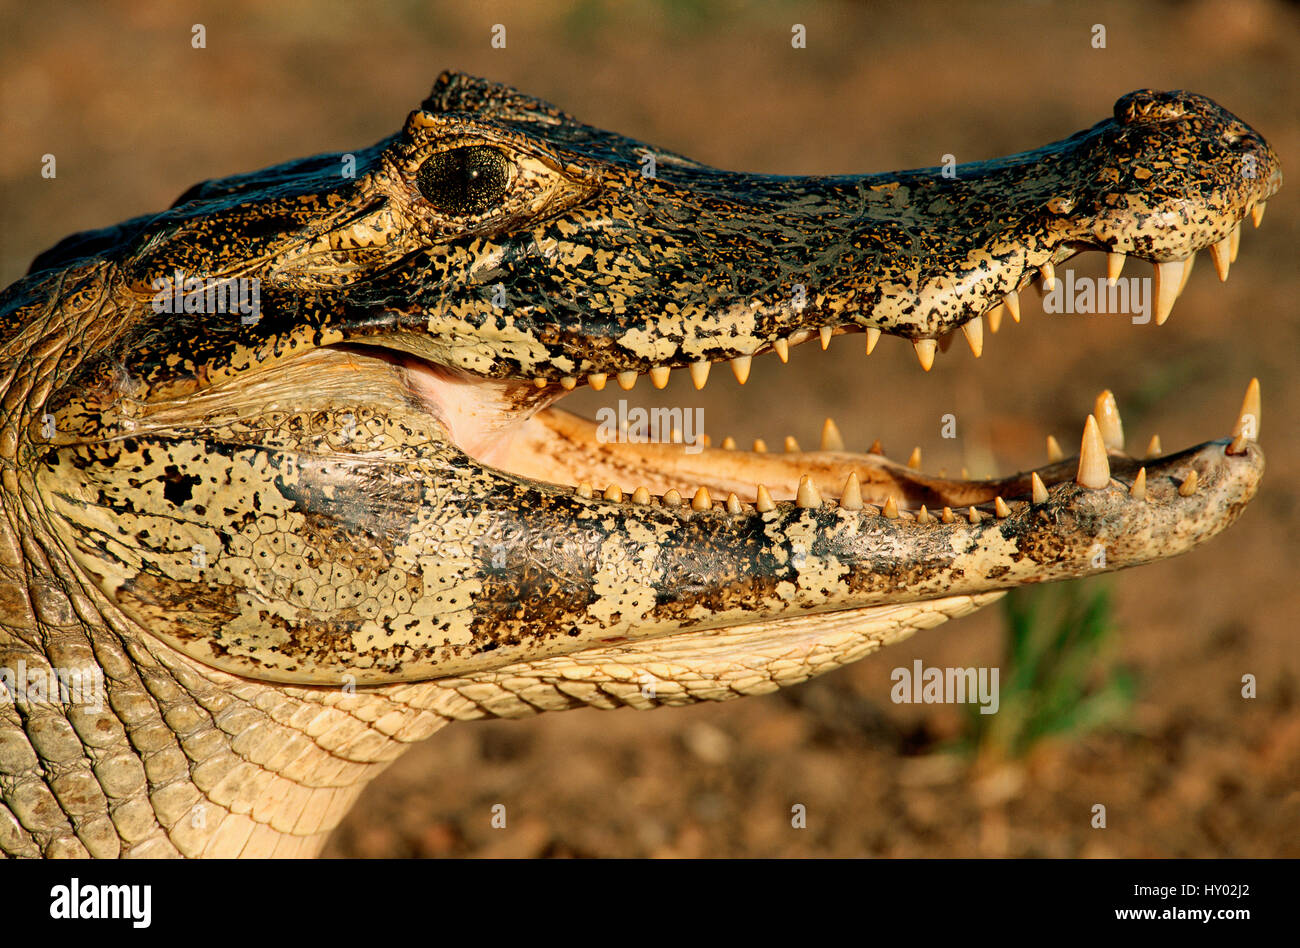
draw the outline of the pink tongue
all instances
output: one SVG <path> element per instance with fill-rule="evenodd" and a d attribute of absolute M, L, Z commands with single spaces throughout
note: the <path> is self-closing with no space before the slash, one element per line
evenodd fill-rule
<path fill-rule="evenodd" d="M 402 360 L 411 394 L 444 426 L 453 443 L 472 457 L 491 465 L 502 466 L 509 452 L 510 442 L 533 415 L 554 400 L 559 394 L 548 389 L 539 390 L 532 384 L 509 380 L 496 380 L 466 375 L 411 357 Z"/>

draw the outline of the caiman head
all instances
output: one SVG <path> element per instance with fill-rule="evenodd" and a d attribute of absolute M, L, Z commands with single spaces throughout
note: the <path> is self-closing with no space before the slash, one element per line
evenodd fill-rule
<path fill-rule="evenodd" d="M 869 354 L 884 333 L 912 341 L 924 369 L 957 329 L 979 356 L 984 323 L 1019 317 L 1018 292 L 1079 251 L 1104 250 L 1116 275 L 1128 255 L 1154 263 L 1155 322 L 1163 324 L 1199 250 L 1208 248 L 1225 278 L 1246 216 L 1258 217 L 1282 181 L 1276 156 L 1258 133 L 1208 99 L 1185 92 L 1132 92 L 1093 128 L 1032 152 L 981 163 L 867 176 L 789 177 L 728 173 L 588 125 L 510 88 L 448 72 L 397 135 L 361 152 L 320 156 L 192 187 L 168 211 L 62 241 L 0 298 L 1 457 L 7 525 L 0 555 L 8 649 L 39 656 L 51 629 L 112 629 L 88 647 L 113 681 L 125 657 L 183 682 L 210 681 L 279 719 L 250 686 L 275 682 L 280 695 L 425 684 L 462 702 L 444 716 L 520 713 L 579 704 L 648 706 L 762 691 L 800 680 L 990 601 L 1011 587 L 1133 566 L 1184 552 L 1232 524 L 1255 492 L 1263 469 L 1256 384 L 1228 438 L 1138 460 L 1126 453 L 1121 420 L 1107 392 L 1085 424 L 1078 455 L 1000 480 L 949 479 L 845 447 L 829 425 L 819 450 L 774 452 L 623 435 L 551 407 L 576 386 L 664 384 L 680 368 L 702 389 L 714 364 L 727 362 L 743 384 L 753 357 L 860 332 Z"/>

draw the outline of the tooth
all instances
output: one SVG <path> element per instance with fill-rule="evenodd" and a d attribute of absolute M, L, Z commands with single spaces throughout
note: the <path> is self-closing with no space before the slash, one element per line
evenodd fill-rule
<path fill-rule="evenodd" d="M 773 343 L 773 347 L 782 363 L 787 363 L 789 358 L 789 344 L 787 339 L 783 337 L 776 339 Z"/>
<path fill-rule="evenodd" d="M 921 450 L 919 446 L 915 446 L 907 461 L 907 467 L 914 470 L 919 470 L 921 466 Z"/>
<path fill-rule="evenodd" d="M 756 500 L 756 508 L 760 513 L 767 512 L 774 510 L 776 505 L 767 488 L 763 484 L 757 485 Z"/>
<path fill-rule="evenodd" d="M 1154 290 L 1156 302 L 1155 318 L 1157 326 L 1163 325 L 1170 315 L 1181 285 L 1184 261 L 1171 261 L 1154 264 Z"/>
<path fill-rule="evenodd" d="M 623 500 L 623 493 L 620 486 L 611 483 L 606 489 L 603 494 L 604 499 L 616 502 Z"/>
<path fill-rule="evenodd" d="M 976 524 L 980 523 L 981 517 L 980 512 L 973 506 L 968 507 L 968 519 L 971 524 Z"/>
<path fill-rule="evenodd" d="M 994 503 L 996 516 L 1000 519 L 1008 517 L 1011 512 L 1009 508 L 1001 496 L 997 496 Z"/>
<path fill-rule="evenodd" d="M 922 339 L 918 340 L 914 340 L 914 347 L 922 369 L 929 372 L 934 362 L 937 345 L 937 341 L 933 339 Z"/>
<path fill-rule="evenodd" d="M 899 515 L 898 507 L 895 499 L 891 495 L 884 504 L 882 512 L 884 517 L 888 519 L 897 519 Z"/>
<path fill-rule="evenodd" d="M 534 384 L 536 388 L 540 389 L 545 388 L 548 384 L 548 380 L 544 378 L 534 378 Z"/>
<path fill-rule="evenodd" d="M 922 505 L 919 510 L 916 517 L 918 523 L 930 523 L 934 518 L 929 513 L 925 505 Z"/>
<path fill-rule="evenodd" d="M 1031 474 L 1031 495 L 1033 504 L 1038 505 L 1044 504 L 1048 501 L 1049 497 L 1046 487 L 1036 471 Z"/>
<path fill-rule="evenodd" d="M 698 361 L 690 365 L 689 370 L 694 386 L 698 390 L 702 390 L 705 386 L 709 376 L 711 365 L 708 361 Z"/>
<path fill-rule="evenodd" d="M 730 435 L 729 437 L 724 438 L 720 446 L 724 450 L 736 450 L 736 442 Z"/>
<path fill-rule="evenodd" d="M 1257 378 L 1252 378 L 1245 395 L 1239 415 L 1232 431 L 1233 438 L 1244 434 L 1249 440 L 1258 440 L 1260 427 L 1261 396 L 1259 383 Z"/>
<path fill-rule="evenodd" d="M 824 326 L 819 328 L 821 346 L 824 351 L 828 348 L 832 337 L 832 328 Z"/>
<path fill-rule="evenodd" d="M 642 505 L 649 504 L 650 500 L 650 495 L 647 489 L 643 486 L 637 488 L 632 495 L 632 503 Z"/>
<path fill-rule="evenodd" d="M 607 383 L 607 373 L 593 373 L 588 375 L 588 382 L 591 388 L 596 391 L 602 391 Z"/>
<path fill-rule="evenodd" d="M 866 336 L 866 354 L 870 355 L 881 338 L 881 330 L 873 327 L 868 327 L 865 332 Z"/>
<path fill-rule="evenodd" d="M 960 478 L 963 480 L 969 480 L 968 472 L 966 467 L 962 466 L 960 469 Z"/>
<path fill-rule="evenodd" d="M 1197 473 L 1194 469 L 1180 486 L 1178 492 L 1181 496 L 1186 497 L 1192 496 L 1196 492 L 1198 477 Z"/>
<path fill-rule="evenodd" d="M 655 389 L 662 389 L 666 387 L 670 378 L 671 368 L 666 366 L 656 366 L 650 370 L 649 375 Z"/>
<path fill-rule="evenodd" d="M 786 453 L 797 453 L 801 450 L 796 439 L 792 436 L 786 436 L 783 444 L 783 448 Z"/>
<path fill-rule="evenodd" d="M 1226 282 L 1230 268 L 1231 242 L 1230 238 L 1225 238 L 1209 246 L 1209 250 L 1220 282 Z"/>
<path fill-rule="evenodd" d="M 749 376 L 752 359 L 749 355 L 734 357 L 731 361 L 731 366 L 734 374 L 739 384 L 744 385 Z"/>
<path fill-rule="evenodd" d="M 1055 278 L 1054 267 L 1050 261 L 1044 263 L 1040 268 L 1041 281 L 1042 289 L 1046 292 L 1050 292 L 1054 289 L 1055 283 Z"/>
<path fill-rule="evenodd" d="M 1148 444 L 1145 455 L 1146 458 L 1151 458 L 1158 457 L 1163 454 L 1162 446 L 1159 435 L 1154 433 Z"/>
<path fill-rule="evenodd" d="M 617 374 L 616 379 L 618 386 L 626 391 L 632 390 L 636 383 L 638 375 L 637 371 L 629 370 Z"/>
<path fill-rule="evenodd" d="M 1003 297 L 1003 301 L 1014 322 L 1020 322 L 1020 311 L 1018 291 L 1014 289 Z"/>
<path fill-rule="evenodd" d="M 691 501 L 691 509 L 697 511 L 704 511 L 712 509 L 712 500 L 706 487 L 700 486 Z"/>
<path fill-rule="evenodd" d="M 1110 475 L 1105 445 L 1095 417 L 1089 413 L 1086 421 L 1081 442 L 1078 471 L 1075 479 L 1077 484 L 1090 489 L 1100 489 L 1108 486 Z"/>
<path fill-rule="evenodd" d="M 1235 262 L 1237 258 L 1239 250 L 1241 235 L 1241 225 L 1239 222 L 1235 227 L 1229 238 L 1230 242 L 1229 246 L 1230 250 L 1229 257 L 1230 262 Z"/>
<path fill-rule="evenodd" d="M 991 309 L 985 314 L 988 320 L 988 326 L 991 333 L 996 334 L 1000 329 L 1002 322 L 1002 318 L 1007 309 L 1003 303 L 999 303 Z"/>
<path fill-rule="evenodd" d="M 845 444 L 838 428 L 832 419 L 828 417 L 824 422 L 821 434 L 820 445 L 820 451 L 841 451 L 845 450 Z"/>
<path fill-rule="evenodd" d="M 942 523 L 949 524 L 956 522 L 956 518 L 949 506 L 944 506 L 941 517 Z"/>
<path fill-rule="evenodd" d="M 731 515 L 736 515 L 742 513 L 742 506 L 735 492 L 729 494 L 726 503 L 726 509 Z"/>
<path fill-rule="evenodd" d="M 1255 228 L 1259 227 L 1263 219 L 1267 203 L 1262 201 L 1255 204 L 1251 211 L 1252 221 Z"/>
<path fill-rule="evenodd" d="M 1124 447 L 1124 436 L 1121 419 L 1113 393 L 1108 389 L 1100 393 L 1095 400 L 1094 414 L 1098 421 L 1105 447 L 1108 449 L 1122 452 Z"/>
<path fill-rule="evenodd" d="M 1179 285 L 1179 295 L 1184 290 L 1189 280 L 1192 269 L 1197 255 L 1194 253 L 1185 260 L 1185 265 Z"/>
<path fill-rule="evenodd" d="M 591 484 L 586 481 L 582 481 L 576 489 L 577 495 L 590 500 L 593 496 L 593 489 Z"/>
<path fill-rule="evenodd" d="M 1146 493 L 1146 472 L 1145 467 L 1141 467 L 1130 488 L 1130 497 L 1135 500 L 1140 500 L 1145 499 Z"/>
<path fill-rule="evenodd" d="M 983 321 L 981 317 L 977 316 L 962 325 L 962 330 L 970 348 L 976 358 L 982 356 L 983 342 Z"/>
<path fill-rule="evenodd" d="M 1243 433 L 1236 436 L 1225 450 L 1228 455 L 1239 455 L 1245 453 L 1245 447 L 1249 440 Z"/>
<path fill-rule="evenodd" d="M 1064 459 L 1064 455 L 1059 443 L 1052 435 L 1048 435 L 1046 441 L 1046 448 L 1049 463 L 1055 463 Z"/>
<path fill-rule="evenodd" d="M 808 475 L 803 475 L 799 484 L 796 497 L 796 505 L 802 508 L 808 508 L 819 507 L 823 500 Z"/>
<path fill-rule="evenodd" d="M 873 440 L 873 442 L 867 453 L 883 456 L 884 452 L 883 447 L 879 439 Z"/>
<path fill-rule="evenodd" d="M 1114 286 L 1122 272 L 1126 258 L 1126 253 L 1122 252 L 1109 252 L 1107 255 L 1107 281 L 1110 286 Z"/>
<path fill-rule="evenodd" d="M 758 453 L 766 453 L 768 450 L 766 443 L 763 439 L 755 439 L 752 448 L 753 452 Z"/>
<path fill-rule="evenodd" d="M 863 506 L 859 481 L 856 473 L 849 473 L 840 500 L 840 507 L 851 510 L 861 510 Z"/>
<path fill-rule="evenodd" d="M 681 505 L 682 501 L 680 493 L 675 489 L 671 489 L 663 495 L 662 499 L 664 507 L 677 507 Z"/>
<path fill-rule="evenodd" d="M 577 382 L 577 378 L 570 376 L 565 376 L 561 378 L 560 382 L 563 388 L 568 391 L 571 391 L 575 389 Z"/>

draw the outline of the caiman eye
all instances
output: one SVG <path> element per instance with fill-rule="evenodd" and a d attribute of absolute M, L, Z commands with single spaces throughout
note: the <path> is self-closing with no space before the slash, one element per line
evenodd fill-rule
<path fill-rule="evenodd" d="M 510 184 L 512 164 L 503 152 L 491 146 L 468 146 L 440 152 L 431 156 L 420 166 L 416 178 L 417 184 L 423 196 L 434 208 L 443 213 L 458 216 L 479 214 L 500 204 Z"/>

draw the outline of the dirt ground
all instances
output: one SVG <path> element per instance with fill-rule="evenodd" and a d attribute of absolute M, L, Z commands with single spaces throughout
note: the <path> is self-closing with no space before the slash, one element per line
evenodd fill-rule
<path fill-rule="evenodd" d="M 998 607 L 940 627 L 821 679 L 763 698 L 652 713 L 580 711 L 528 720 L 454 725 L 400 759 L 366 791 L 327 849 L 330 856 L 1259 856 L 1300 855 L 1300 718 L 1297 708 L 1300 521 L 1295 413 L 1300 405 L 1296 182 L 1271 201 L 1262 229 L 1248 230 L 1226 286 L 1202 260 L 1166 327 L 1043 315 L 1035 294 L 1024 295 L 1025 320 L 988 339 L 979 363 L 959 343 L 925 376 L 907 345 L 887 338 L 867 362 L 857 336 L 795 350 L 788 366 L 760 357 L 745 389 L 719 378 L 704 393 L 706 428 L 717 437 L 815 440 L 824 415 L 834 415 L 852 447 L 880 438 L 895 457 L 921 444 L 928 467 L 1016 470 L 1039 463 L 1046 433 L 1074 442 L 1097 390 L 1113 388 L 1134 445 L 1158 431 L 1167 450 L 1227 434 L 1250 376 L 1260 377 L 1264 395 L 1262 443 L 1270 465 L 1260 494 L 1236 527 L 1190 556 L 1106 578 L 1120 631 L 1109 656 L 1138 674 L 1137 704 L 1122 728 L 1042 744 L 1021 763 L 986 767 L 938 751 L 962 725 L 953 707 L 892 705 L 889 672 L 899 665 L 995 665 L 1002 659 L 1002 616 Z M 1136 88 L 1186 88 L 1210 95 L 1264 133 L 1290 173 L 1300 167 L 1300 16 L 1295 5 L 1266 2 L 924 4 L 581 3 L 261 3 L 3 4 L 0 277 L 6 285 L 59 237 L 163 207 L 194 182 L 323 151 L 362 147 L 392 132 L 448 66 L 509 82 L 595 123 L 723 167 L 786 174 L 872 171 L 980 159 L 1037 147 L 1108 117 L 1115 98 Z M 635 391 L 642 404 L 701 404 L 684 378 L 663 392 Z M 579 393 L 569 404 L 589 412 L 622 393 Z M 939 438 L 940 415 L 959 415 L 960 441 Z M 507 829 L 489 827 L 493 804 L 507 804 Z M 1080 274 L 1101 273 L 1099 254 L 1074 261 Z M 1108 829 L 1090 828 L 1094 803 L 1108 807 Z M 1258 676 L 1258 698 L 1240 697 L 1242 675 Z M 807 26 L 807 49 L 790 47 L 794 23 Z M 57 156 L 57 179 L 39 176 L 44 154 Z M 807 829 L 791 828 L 792 805 L 807 807 Z M 506 25 L 506 49 L 490 47 L 492 25 Z M 206 49 L 191 48 L 192 25 L 206 27 Z M 1093 48 L 1094 24 L 1105 26 L 1106 48 Z"/>

